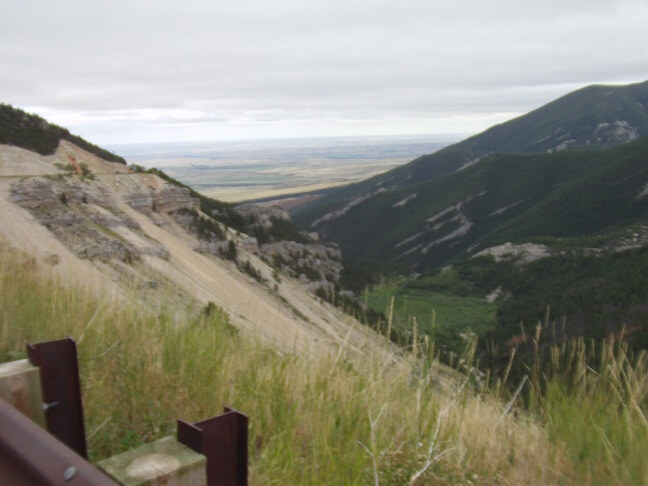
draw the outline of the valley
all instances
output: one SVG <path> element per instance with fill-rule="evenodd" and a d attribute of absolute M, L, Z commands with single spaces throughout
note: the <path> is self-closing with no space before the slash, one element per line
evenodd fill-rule
<path fill-rule="evenodd" d="M 629 339 L 639 350 L 644 348 L 648 323 L 642 302 L 648 301 L 642 279 L 624 278 L 615 270 L 633 262 L 644 268 L 645 230 L 648 221 L 648 199 L 644 196 L 648 175 L 648 144 L 644 136 L 648 119 L 642 104 L 648 95 L 648 82 L 622 87 L 589 87 L 570 94 L 530 113 L 376 177 L 332 191 L 293 210 L 295 221 L 340 245 L 349 275 L 346 281 L 360 297 L 365 290 L 381 296 L 380 277 L 400 279 L 393 294 L 417 298 L 412 289 L 432 291 L 425 299 L 433 302 L 436 291 L 459 299 L 457 306 L 472 309 L 471 299 L 489 299 L 494 311 L 486 312 L 480 323 L 469 314 L 454 326 L 451 335 L 437 335 L 444 346 L 453 343 L 455 353 L 461 346 L 460 333 L 472 327 L 484 347 L 490 338 L 502 344 L 520 334 L 520 326 L 533 327 L 539 322 L 565 320 L 570 330 L 559 338 L 582 336 L 601 338 L 626 326 L 635 330 Z M 566 147 L 551 147 L 566 131 L 580 134 Z M 428 309 L 425 317 L 401 310 L 400 320 L 430 322 Z M 385 295 L 381 301 L 367 301 L 374 310 L 385 313 Z M 633 125 L 612 122 L 614 117 L 633 119 Z M 451 283 L 443 274 L 459 276 Z M 534 138 L 546 132 L 551 126 L 552 134 Z M 588 275 L 579 268 L 592 269 Z M 623 289 L 618 296 L 612 288 Z"/>
<path fill-rule="evenodd" d="M 420 278 L 415 280 L 407 279 L 397 280 L 373 287 L 362 299 L 369 307 L 388 316 L 393 301 L 393 320 L 392 329 L 394 341 L 405 347 L 411 342 L 415 326 L 416 332 L 423 336 L 427 335 L 432 342 L 438 347 L 437 351 L 447 356 L 448 352 L 460 352 L 465 346 L 466 340 L 470 335 L 483 336 L 495 328 L 497 306 L 487 300 L 484 296 L 471 292 L 462 292 L 448 282 L 445 287 L 439 284 L 433 285 L 433 278 Z"/>
<path fill-rule="evenodd" d="M 648 486 L 648 10 L 648 1 L 403 1 L 352 2 L 339 0 L 97 2 L 3 1 L 0 25 L 0 486 L 173 486 Z"/>
<path fill-rule="evenodd" d="M 2 105 L 0 164 L 0 359 L 22 358 L 25 341 L 72 335 L 80 342 L 94 460 L 171 433 L 174 416 L 204 416 L 219 401 L 250 413 L 250 472 L 255 483 L 307 484 L 367 483 L 420 484 L 600 484 L 640 484 L 647 471 L 643 455 L 648 435 L 645 419 L 648 335 L 648 196 L 648 143 L 641 120 L 619 124 L 608 120 L 608 109 L 588 117 L 590 130 L 568 139 L 544 115 L 566 116 L 564 109 L 545 108 L 361 182 L 330 188 L 282 208 L 270 202 L 234 204 L 205 196 L 199 183 L 212 184 L 197 165 L 185 172 L 157 168 L 131 164 L 36 116 Z M 535 152 L 531 146 L 488 145 L 513 126 L 542 134 L 531 122 L 539 117 L 553 132 L 530 145 L 551 144 Z M 356 155 L 343 158 L 348 180 L 369 174 L 376 161 L 355 165 Z M 254 164 L 248 167 L 253 177 L 301 177 L 298 169 L 261 170 Z M 575 95 L 584 107 L 583 94 L 599 96 L 599 87 Z M 634 96 L 642 95 L 645 83 L 627 89 Z M 331 185 L 324 169 L 313 176 Z M 466 143 L 478 148 L 467 157 Z M 610 115 L 630 119 L 627 112 Z"/>

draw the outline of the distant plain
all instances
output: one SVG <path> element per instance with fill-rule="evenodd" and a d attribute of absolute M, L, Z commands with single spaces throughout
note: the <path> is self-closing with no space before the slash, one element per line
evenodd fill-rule
<path fill-rule="evenodd" d="M 196 142 L 114 145 L 110 148 L 126 158 L 128 162 L 138 164 L 147 168 L 156 167 L 205 195 L 226 201 L 235 202 L 315 191 L 364 179 L 410 161 L 422 155 L 431 153 L 462 138 L 460 134 L 437 135 L 391 136 L 240 141 L 224 142 Z"/>

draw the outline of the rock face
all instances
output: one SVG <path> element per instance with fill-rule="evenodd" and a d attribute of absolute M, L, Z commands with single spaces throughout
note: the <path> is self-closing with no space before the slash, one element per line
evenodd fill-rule
<path fill-rule="evenodd" d="M 216 256 L 221 256 L 228 248 L 228 241 L 210 241 L 200 240 L 198 244 L 194 249 L 196 251 L 200 253 L 213 255 Z"/>
<path fill-rule="evenodd" d="M 263 206 L 252 204 L 245 204 L 236 206 L 236 212 L 247 219 L 254 219 L 259 224 L 266 228 L 270 228 L 273 224 L 272 219 L 291 220 L 288 212 L 276 206 Z"/>
<path fill-rule="evenodd" d="M 117 196 L 112 188 L 104 182 L 92 180 L 82 180 L 76 177 L 35 177 L 19 180 L 13 183 L 11 189 L 11 200 L 31 212 L 33 216 L 78 256 L 83 259 L 106 261 L 114 259 L 127 263 L 131 263 L 142 255 L 151 255 L 168 259 L 168 252 L 163 246 L 147 237 L 141 230 L 138 224 L 119 209 Z"/>
<path fill-rule="evenodd" d="M 296 256 L 303 256 L 305 253 L 308 258 L 341 260 L 341 253 L 337 245 L 331 244 L 328 246 L 320 244 L 303 244 L 292 241 L 281 241 L 262 245 L 261 250 L 262 254 L 272 257 L 272 256 L 279 255 L 283 257 L 288 257 L 292 258 Z"/>
<path fill-rule="evenodd" d="M 546 245 L 530 243 L 514 244 L 508 242 L 503 244 L 485 249 L 474 255 L 474 257 L 489 255 L 493 256 L 496 261 L 513 260 L 519 263 L 529 263 L 539 259 L 551 256 L 552 252 Z"/>
<path fill-rule="evenodd" d="M 247 252 L 258 254 L 273 265 L 276 270 L 299 279 L 310 291 L 316 291 L 322 288 L 333 289 L 339 281 L 342 270 L 341 255 L 339 247 L 333 243 L 320 244 L 318 234 L 305 232 L 294 226 L 288 213 L 279 207 L 244 204 L 233 209 L 243 222 L 242 228 L 245 233 L 236 239 L 237 247 Z M 202 244 L 201 252 L 222 252 L 225 243 Z"/>
<path fill-rule="evenodd" d="M 227 236 L 224 226 L 199 212 L 199 202 L 191 197 L 188 189 L 154 179 L 147 175 L 133 175 L 114 183 L 115 188 L 103 180 L 85 179 L 75 175 L 58 175 L 27 178 L 16 180 L 11 187 L 11 200 L 31 212 L 33 216 L 79 257 L 93 261 L 109 262 L 115 260 L 128 264 L 138 261 L 143 254 L 168 259 L 167 249 L 142 231 L 138 223 L 120 209 L 120 200 L 147 216 L 158 226 L 169 227 L 172 221 L 197 238 L 197 245 L 192 248 L 199 253 L 221 256 L 228 251 L 231 239 L 240 250 L 259 255 L 273 261 L 276 269 L 286 274 L 300 278 L 312 291 L 323 286 L 329 288 L 339 281 L 342 268 L 340 251 L 336 246 L 319 244 L 303 234 L 304 243 L 292 241 L 277 241 L 259 245 L 256 238 L 243 233 Z M 251 231 L 261 226 L 269 230 L 278 221 L 289 221 L 289 215 L 279 208 L 268 208 L 249 205 L 235 209 L 249 224 Z M 133 182 L 140 177 L 139 183 Z"/>
<path fill-rule="evenodd" d="M 135 192 L 124 195 L 124 200 L 133 208 L 145 214 L 149 215 L 154 212 L 169 213 L 176 212 L 181 209 L 195 209 L 198 205 L 198 201 L 191 197 L 188 189 L 170 184 L 157 191 L 153 188 L 149 188 L 148 192 Z"/>
<path fill-rule="evenodd" d="M 339 281 L 342 270 L 341 253 L 336 245 L 325 245 L 314 243 L 304 244 L 292 241 L 282 241 L 261 245 L 260 250 L 261 254 L 271 259 L 274 265 L 285 273 L 292 274 L 308 284 L 310 290 L 315 291 L 321 287 L 331 287 Z"/>
<path fill-rule="evenodd" d="M 58 203 L 87 204 L 93 204 L 105 207 L 112 207 L 116 205 L 116 199 L 110 187 L 105 184 L 99 183 L 82 182 L 76 178 L 72 178 L 61 176 L 53 177 L 39 177 L 24 179 L 12 185 L 12 200 L 23 207 L 30 209 L 53 206 Z"/>
<path fill-rule="evenodd" d="M 304 232 L 293 225 L 287 212 L 281 208 L 260 206 L 250 204 L 225 208 L 220 222 L 202 212 L 199 200 L 192 197 L 188 188 L 166 182 L 153 174 L 109 171 L 96 160 L 91 169 L 81 173 L 65 169 L 64 165 L 52 163 L 54 174 L 16 178 L 11 186 L 10 197 L 13 202 L 30 212 L 35 219 L 47 228 L 69 249 L 79 258 L 108 264 L 124 275 L 136 270 L 133 264 L 142 262 L 144 255 L 168 259 L 170 251 L 141 228 L 141 222 L 127 206 L 144 215 L 157 226 L 174 234 L 182 233 L 190 248 L 199 253 L 227 259 L 236 259 L 236 255 L 256 254 L 272 265 L 275 271 L 297 278 L 305 288 L 313 292 L 323 289 L 333 293 L 342 273 L 341 253 L 335 244 L 320 245 L 317 235 Z M 86 161 L 76 152 L 69 154 L 63 150 L 58 158 L 71 156 Z M 230 222 L 234 224 L 233 229 L 226 226 Z M 72 152 L 74 147 L 62 148 Z"/>

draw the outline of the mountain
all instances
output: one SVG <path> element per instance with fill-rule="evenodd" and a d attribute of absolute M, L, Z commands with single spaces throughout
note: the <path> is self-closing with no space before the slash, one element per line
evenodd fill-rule
<path fill-rule="evenodd" d="M 625 86 L 590 86 L 568 94 L 523 116 L 493 127 L 482 133 L 429 155 L 422 156 L 405 165 L 367 180 L 331 192 L 299 210 L 295 215 L 295 220 L 305 226 L 310 226 L 326 237 L 336 240 L 336 230 L 331 228 L 334 220 L 344 221 L 349 213 L 361 207 L 374 206 L 378 197 L 390 198 L 384 194 L 391 194 L 392 205 L 400 201 L 399 189 L 416 186 L 423 182 L 466 169 L 484 160 L 491 154 L 506 152 L 521 153 L 554 153 L 572 149 L 602 147 L 631 141 L 648 134 L 648 81 Z M 352 224 L 348 224 L 348 230 L 358 242 L 363 239 Z M 382 215 L 376 213 L 376 218 L 381 219 Z M 349 252 L 348 244 L 344 249 Z"/>
<path fill-rule="evenodd" d="M 374 196 L 371 204 L 354 207 L 344 217 L 327 221 L 327 232 L 342 247 L 347 274 L 352 273 L 344 282 L 358 291 L 376 279 L 376 267 L 384 272 L 394 266 L 399 274 L 422 273 L 420 277 L 407 280 L 388 292 L 429 302 L 416 316 L 422 332 L 435 333 L 439 342 L 461 347 L 460 335 L 476 329 L 481 342 L 489 338 L 500 344 L 508 342 L 520 332 L 520 322 L 534 327 L 550 307 L 552 319 L 567 317 L 567 336 L 603 337 L 626 324 L 634 329 L 633 338 L 643 348 L 648 344 L 648 306 L 647 281 L 644 276 L 648 258 L 648 137 L 630 143 L 597 150 L 584 150 L 545 154 L 496 154 L 469 168 L 421 184 Z M 488 318 L 489 308 L 480 309 L 483 315 L 467 315 L 458 323 L 455 310 L 437 320 L 429 320 L 433 309 L 456 296 L 471 298 L 463 302 L 455 300 L 454 306 L 475 307 L 478 301 L 490 302 L 495 318 Z M 375 309 L 385 311 L 384 299 Z M 439 271 L 452 265 L 453 271 Z"/>
<path fill-rule="evenodd" d="M 648 239 L 648 88 L 648 82 L 622 87 L 591 86 L 570 94 L 528 114 L 377 177 L 330 193 L 295 215 L 295 220 L 340 245 L 346 270 L 344 283 L 357 291 L 380 280 L 380 274 L 420 275 L 370 290 L 369 302 L 377 310 L 386 310 L 386 291 L 407 301 L 417 301 L 419 332 L 434 334 L 440 344 L 460 348 L 463 334 L 476 332 L 481 343 L 494 342 L 506 349 L 505 343 L 520 342 L 520 323 L 534 327 L 538 321 L 550 326 L 557 320 L 567 324 L 563 331 L 543 334 L 558 339 L 576 336 L 602 338 L 626 325 L 635 345 L 645 349 L 648 338 L 645 268 Z M 436 308 L 465 297 L 465 308 L 479 309 L 478 313 L 450 310 L 436 320 Z M 411 315 L 396 320 L 395 330 L 407 333 Z"/>
<path fill-rule="evenodd" d="M 238 207 L 202 196 L 157 170 L 127 166 L 121 158 L 105 151 L 36 116 L 2 105 L 0 157 L 0 240 L 26 253 L 40 265 L 48 266 L 63 281 L 77 281 L 85 288 L 95 288 L 98 295 L 111 295 L 158 309 L 162 300 L 173 309 L 179 322 L 202 308 L 218 307 L 227 313 L 232 324 L 286 352 L 336 349 L 339 344 L 346 341 L 355 353 L 369 343 L 381 350 L 384 341 L 366 326 L 355 325 L 351 316 L 315 297 L 314 290 L 333 288 L 340 274 L 339 249 L 333 244 L 324 245 L 294 226 L 285 212 L 274 208 Z"/>
<path fill-rule="evenodd" d="M 510 241 L 518 243 L 544 237 L 564 238 L 590 235 L 622 228 L 648 216 L 648 139 L 641 139 L 624 145 L 598 150 L 573 151 L 550 154 L 500 154 L 491 156 L 469 168 L 416 185 L 375 195 L 365 204 L 356 205 L 341 217 L 315 223 L 315 229 L 323 228 L 326 236 L 339 244 L 345 256 L 402 263 L 420 270 L 449 262 L 458 257 L 470 256 L 485 248 Z"/>

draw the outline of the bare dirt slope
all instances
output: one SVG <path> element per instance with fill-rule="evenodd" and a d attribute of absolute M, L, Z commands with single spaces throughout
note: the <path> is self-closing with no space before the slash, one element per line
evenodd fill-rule
<path fill-rule="evenodd" d="M 379 349 L 390 354 L 382 338 L 330 305 L 318 301 L 297 281 L 284 276 L 279 283 L 272 279 L 272 269 L 256 256 L 239 249 L 239 258 L 249 261 L 271 284 L 262 285 L 239 271 L 233 263 L 194 251 L 198 240 L 164 213 L 149 214 L 135 209 L 133 199 L 170 190 L 166 182 L 151 174 L 133 174 L 122 164 L 109 163 L 64 140 L 54 155 L 44 157 L 30 151 L 0 144 L 0 235 L 13 245 L 52 265 L 61 276 L 90 282 L 103 292 L 119 293 L 127 282 L 123 277 L 125 273 L 146 280 L 157 279 L 165 282 L 158 292 L 191 296 L 199 305 L 212 301 L 227 312 L 233 324 L 248 331 L 284 351 L 336 351 L 341 344 L 360 352 Z M 62 186 L 69 193 L 65 198 L 77 197 L 69 191 L 83 191 L 83 214 L 91 215 L 93 233 L 113 235 L 138 254 L 137 264 L 128 264 L 105 257 L 100 260 L 78 256 L 84 235 L 55 225 L 62 224 L 44 208 L 38 208 L 39 200 L 22 201 L 32 208 L 31 212 L 16 203 L 16 186 L 49 189 L 50 182 L 56 195 Z M 56 176 L 62 172 L 61 165 L 87 164 L 95 177 L 91 180 L 83 180 L 76 175 Z M 178 292 L 168 292 L 168 283 L 177 288 Z M 34 217 L 34 211 L 42 211 L 41 219 Z M 230 231 L 230 238 L 242 238 Z M 97 246 L 97 240 L 88 243 Z"/>
<path fill-rule="evenodd" d="M 0 235 L 13 246 L 23 250 L 37 259 L 55 268 L 56 273 L 63 278 L 76 283 L 81 282 L 103 293 L 107 291 L 114 295 L 119 289 L 100 271 L 91 262 L 78 258 L 45 227 L 38 222 L 27 210 L 10 201 L 10 186 L 16 179 L 45 174 L 56 174 L 61 172 L 54 164 L 64 160 L 59 153 L 44 157 L 34 152 L 8 145 L 0 145 Z"/>

